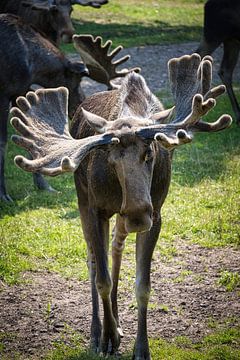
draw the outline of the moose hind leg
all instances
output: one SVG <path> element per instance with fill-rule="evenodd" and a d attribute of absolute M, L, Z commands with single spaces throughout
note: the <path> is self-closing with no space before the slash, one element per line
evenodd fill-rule
<path fill-rule="evenodd" d="M 232 82 L 232 78 L 233 72 L 238 60 L 239 55 L 240 45 L 239 41 L 235 40 L 229 40 L 224 42 L 224 53 L 222 61 L 219 72 L 219 75 L 221 79 L 226 87 L 231 103 L 234 112 L 236 117 L 237 124 L 240 125 L 240 108 L 235 94 L 233 90 Z"/>
<path fill-rule="evenodd" d="M 39 190 L 43 190 L 51 192 L 56 192 L 56 190 L 52 187 L 49 184 L 42 174 L 38 173 L 33 173 L 33 182 L 37 189 Z"/>

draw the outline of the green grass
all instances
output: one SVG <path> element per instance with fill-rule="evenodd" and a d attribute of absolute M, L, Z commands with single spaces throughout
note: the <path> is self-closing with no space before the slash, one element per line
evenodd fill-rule
<path fill-rule="evenodd" d="M 214 246 L 233 245 L 240 245 L 239 209 L 240 189 L 237 180 L 240 175 L 239 144 L 239 129 L 234 125 L 224 132 L 216 134 L 199 134 L 191 145 L 182 147 L 176 151 L 173 163 L 173 176 L 169 196 L 163 208 L 163 215 L 165 226 L 163 227 L 162 238 L 170 242 L 174 237 L 179 237 L 201 245 L 210 247 Z M 209 115 L 209 119 L 214 120 L 222 113 L 229 112 L 229 101 L 226 95 L 220 99 L 216 109 Z"/>
<path fill-rule="evenodd" d="M 153 360 L 238 360 L 240 357 L 240 352 L 239 348 L 240 344 L 239 340 L 240 338 L 240 333 L 239 329 L 228 329 L 230 330 L 225 330 L 214 333 L 203 338 L 201 342 L 196 343 L 192 343 L 190 339 L 185 337 L 179 337 L 170 342 L 168 342 L 162 339 L 151 339 L 150 346 Z"/>
<path fill-rule="evenodd" d="M 240 328 L 236 327 L 231 329 L 219 329 L 206 336 L 197 342 L 192 342 L 190 338 L 181 336 L 175 338 L 171 341 L 167 341 L 161 338 L 152 338 L 150 341 L 150 349 L 152 360 L 238 360 L 240 357 Z M 49 352 L 44 351 L 45 355 L 42 354 L 41 359 L 46 360 L 97 360 L 103 358 L 94 354 L 85 349 L 83 339 L 75 332 L 68 328 L 63 331 L 61 340 L 53 344 L 53 349 Z M 20 354 L 16 354 L 14 358 L 16 360 L 31 360 L 31 357 L 26 357 L 22 358 Z M 121 360 L 131 360 L 131 353 L 121 355 Z M 8 360 L 9 358 L 3 355 L 2 360 Z M 115 357 L 109 356 L 108 359 L 115 359 Z M 66 335 L 68 339 L 66 342 Z"/>
<path fill-rule="evenodd" d="M 126 47 L 173 43 L 192 41 L 199 41 L 201 37 L 203 18 L 203 1 L 196 0 L 191 1 L 187 0 L 123 0 L 110 0 L 108 4 L 99 9 L 95 9 L 87 7 L 74 6 L 74 11 L 72 16 L 75 29 L 77 34 L 89 34 L 102 36 L 104 40 L 112 39 L 114 47 L 120 44 Z M 72 45 L 68 45 L 63 47 L 65 51 L 73 51 Z"/>
<path fill-rule="evenodd" d="M 227 291 L 232 291 L 236 289 L 238 287 L 240 287 L 240 275 L 236 272 L 232 272 L 225 270 L 221 272 L 220 277 L 218 281 L 218 284 L 225 287 Z"/>

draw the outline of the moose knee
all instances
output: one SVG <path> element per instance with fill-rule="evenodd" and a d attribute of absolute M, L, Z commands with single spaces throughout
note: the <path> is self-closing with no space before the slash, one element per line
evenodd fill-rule
<path fill-rule="evenodd" d="M 112 283 L 110 277 L 108 276 L 107 278 L 101 279 L 97 278 L 96 280 L 96 284 L 98 292 L 102 299 L 108 298 L 109 295 L 111 291 L 112 287 Z"/>
<path fill-rule="evenodd" d="M 150 286 L 148 286 L 136 283 L 136 298 L 138 303 L 147 306 L 149 300 L 150 294 L 150 290 L 151 292 Z"/>

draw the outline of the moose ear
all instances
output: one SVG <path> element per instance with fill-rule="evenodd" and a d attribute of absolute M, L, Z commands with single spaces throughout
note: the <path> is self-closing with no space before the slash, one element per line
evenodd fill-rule
<path fill-rule="evenodd" d="M 85 119 L 91 127 L 93 129 L 98 133 L 101 134 L 105 132 L 106 132 L 106 130 L 108 123 L 105 119 L 97 115 L 87 111 L 81 107 L 83 115 Z"/>
<path fill-rule="evenodd" d="M 175 107 L 172 107 L 172 108 L 164 110 L 161 111 L 156 113 L 151 116 L 151 120 L 152 120 L 157 124 L 161 124 L 168 123 L 170 121 L 171 117 L 173 114 Z"/>

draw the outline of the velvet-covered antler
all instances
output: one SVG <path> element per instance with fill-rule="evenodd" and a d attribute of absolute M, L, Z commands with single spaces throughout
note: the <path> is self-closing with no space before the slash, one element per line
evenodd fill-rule
<path fill-rule="evenodd" d="M 77 4 L 75 5 L 90 6 L 95 8 L 99 8 L 103 5 L 108 3 L 108 0 L 91 0 L 93 1 L 85 0 L 71 0 L 71 4 L 73 5 Z"/>
<path fill-rule="evenodd" d="M 99 36 L 95 38 L 91 35 L 73 35 L 73 42 L 76 49 L 80 54 L 82 59 L 86 65 L 89 71 L 89 76 L 96 81 L 107 85 L 110 90 L 112 88 L 111 81 L 112 80 L 118 77 L 123 77 L 132 71 L 139 72 L 140 68 L 136 67 L 136 68 L 117 70 L 118 66 L 126 62 L 130 57 L 130 55 L 127 55 L 117 60 L 113 61 L 117 54 L 122 50 L 122 46 L 119 46 L 110 52 L 112 43 L 109 39 L 104 45 L 102 42 L 102 38 Z"/>
<path fill-rule="evenodd" d="M 55 176 L 65 172 L 74 172 L 77 168 L 82 160 L 88 153 L 93 148 L 97 146 L 112 143 L 112 134 L 98 135 L 78 140 L 71 137 L 68 128 L 68 118 L 67 114 L 68 96 L 68 90 L 63 87 L 55 89 L 40 89 L 35 92 L 28 92 L 26 96 L 17 98 L 17 107 L 11 108 L 11 113 L 14 117 L 10 120 L 12 125 L 21 135 L 13 135 L 12 139 L 15 143 L 28 151 L 34 160 L 30 160 L 22 156 L 15 156 L 15 163 L 25 171 L 34 172 L 39 172 L 45 175 Z"/>
<path fill-rule="evenodd" d="M 229 115 L 222 115 L 215 123 L 208 123 L 201 120 L 201 117 L 207 114 L 216 104 L 216 98 L 220 95 L 225 92 L 225 87 L 221 85 L 211 89 L 212 69 L 212 58 L 208 56 L 202 60 L 198 54 L 194 54 L 172 59 L 168 62 L 170 83 L 175 103 L 175 118 L 170 124 L 159 124 L 138 130 L 137 134 L 145 138 L 154 138 L 160 141 L 164 147 L 171 149 L 177 146 L 192 141 L 193 133 L 200 131 L 210 132 L 222 130 L 230 126 L 232 120 Z"/>

